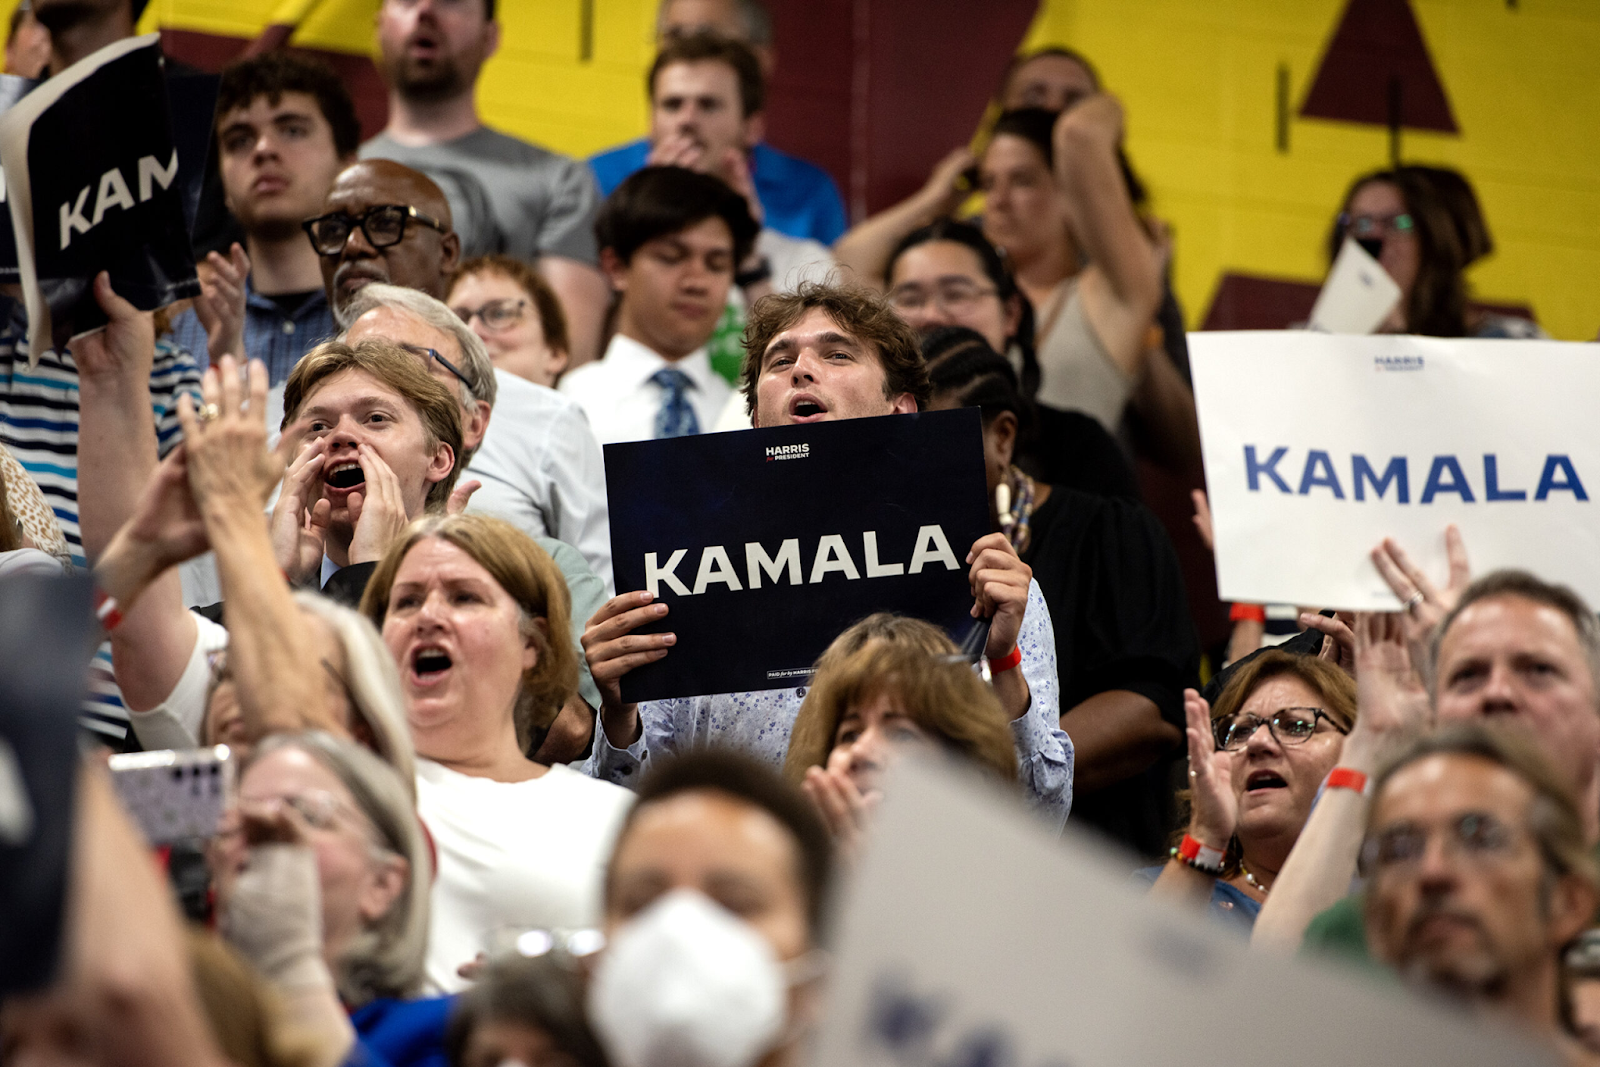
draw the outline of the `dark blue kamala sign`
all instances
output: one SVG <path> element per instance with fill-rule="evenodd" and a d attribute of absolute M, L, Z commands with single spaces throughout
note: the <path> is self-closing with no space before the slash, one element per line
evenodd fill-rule
<path fill-rule="evenodd" d="M 678 640 L 666 657 L 623 676 L 623 699 L 638 700 L 781 688 L 805 683 L 816 658 L 843 629 L 874 611 L 891 611 L 925 619 L 946 629 L 960 645 L 974 624 L 966 555 L 974 542 L 989 531 L 980 418 L 975 408 L 606 445 L 605 459 L 617 591 L 648 589 L 671 608 L 665 619 L 638 632 L 672 631 Z"/>

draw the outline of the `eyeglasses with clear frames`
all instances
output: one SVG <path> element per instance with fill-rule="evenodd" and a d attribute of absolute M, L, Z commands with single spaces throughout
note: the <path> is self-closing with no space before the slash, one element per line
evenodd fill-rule
<path fill-rule="evenodd" d="M 527 299 L 497 299 L 486 302 L 478 308 L 457 307 L 451 309 L 465 323 L 470 324 L 473 318 L 478 318 L 491 333 L 504 332 L 523 320 L 528 303 Z"/>
<path fill-rule="evenodd" d="M 1441 827 L 1428 828 L 1408 821 L 1385 827 L 1372 834 L 1364 843 L 1360 855 L 1360 865 L 1363 875 L 1370 877 L 1387 873 L 1401 873 L 1415 868 L 1421 861 L 1432 838 L 1442 832 L 1445 852 L 1479 866 L 1508 857 L 1515 849 L 1520 833 L 1493 815 L 1485 812 L 1466 812 L 1452 818 Z"/>
<path fill-rule="evenodd" d="M 1321 708 L 1292 706 L 1279 709 L 1266 719 L 1252 714 L 1238 714 L 1216 721 L 1213 725 L 1217 747 L 1226 751 L 1237 751 L 1243 749 L 1257 729 L 1266 724 L 1275 741 L 1282 745 L 1297 745 L 1305 743 L 1316 732 L 1318 721 L 1325 721 L 1342 736 L 1349 731 L 1337 723 Z"/>
<path fill-rule="evenodd" d="M 997 294 L 998 290 L 992 286 L 983 286 L 966 279 L 945 279 L 931 288 L 909 282 L 895 287 L 889 294 L 889 303 L 897 312 L 919 314 L 932 301 L 950 315 L 959 316 L 972 312 L 984 297 Z"/>

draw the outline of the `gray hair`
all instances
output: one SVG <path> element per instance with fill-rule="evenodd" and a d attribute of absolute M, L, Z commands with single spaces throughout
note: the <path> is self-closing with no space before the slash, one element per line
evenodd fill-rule
<path fill-rule="evenodd" d="M 1435 628 L 1429 646 L 1428 682 L 1431 698 L 1437 699 L 1439 653 L 1445 636 L 1463 612 L 1477 602 L 1498 597 L 1515 596 L 1555 610 L 1566 616 L 1573 626 L 1584 654 L 1598 706 L 1600 706 L 1600 621 L 1581 596 L 1567 586 L 1546 582 L 1526 570 L 1500 569 L 1484 575 L 1471 583 L 1451 610 Z"/>
<path fill-rule="evenodd" d="M 382 283 L 371 283 L 356 292 L 344 306 L 338 320 L 346 332 L 365 313 L 381 307 L 395 308 L 454 338 L 461 353 L 460 371 L 472 384 L 469 392 L 464 383 L 457 383 L 463 404 L 471 408 L 477 400 L 493 406 L 498 395 L 493 365 L 485 345 L 475 332 L 441 301 L 419 290 Z"/>
<path fill-rule="evenodd" d="M 333 966 L 339 996 L 352 1010 L 379 998 L 407 998 L 417 995 L 423 980 L 428 939 L 429 907 L 432 866 L 414 803 L 395 770 L 364 747 L 319 731 L 271 736 L 256 747 L 241 773 L 272 752 L 292 747 L 306 753 L 338 778 L 377 831 L 383 850 L 403 858 L 408 866 L 405 886 L 386 914 L 361 932 Z"/>
<path fill-rule="evenodd" d="M 343 647 L 348 668 L 346 682 L 353 712 L 359 715 L 369 729 L 375 742 L 377 755 L 394 768 L 410 796 L 415 800 L 415 757 L 406 714 L 406 702 L 395 662 L 375 627 L 365 616 L 318 593 L 302 591 L 294 594 L 295 601 L 302 610 L 316 615 L 330 626 Z"/>

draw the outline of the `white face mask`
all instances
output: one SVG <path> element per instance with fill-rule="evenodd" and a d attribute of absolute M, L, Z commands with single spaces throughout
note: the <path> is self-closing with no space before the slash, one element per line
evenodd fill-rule
<path fill-rule="evenodd" d="M 592 1024 L 616 1067 L 748 1067 L 778 1043 L 784 1031 L 789 981 L 769 944 L 752 927 L 694 889 L 678 889 L 662 896 L 615 933 L 597 967 L 587 997 Z"/>

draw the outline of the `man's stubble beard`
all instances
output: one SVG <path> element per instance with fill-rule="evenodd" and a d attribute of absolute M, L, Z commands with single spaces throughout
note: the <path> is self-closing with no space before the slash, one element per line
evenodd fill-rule
<path fill-rule="evenodd" d="M 425 66 L 415 63 L 402 56 L 386 65 L 386 75 L 398 94 L 409 102 L 424 104 L 435 104 L 445 102 L 471 91 L 471 81 L 467 78 L 460 62 L 454 58 L 440 58 Z"/>

